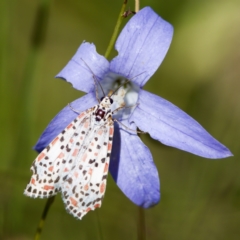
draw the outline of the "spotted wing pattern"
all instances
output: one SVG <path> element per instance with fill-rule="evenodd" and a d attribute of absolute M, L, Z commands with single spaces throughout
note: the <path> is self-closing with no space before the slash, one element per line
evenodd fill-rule
<path fill-rule="evenodd" d="M 88 211 L 93 210 L 101 206 L 102 201 L 105 191 L 110 157 L 112 145 L 113 133 L 113 126 L 111 121 L 108 124 L 102 125 L 94 130 L 92 136 L 89 136 L 90 141 L 83 145 L 84 151 L 81 155 L 81 159 L 76 159 L 76 163 L 72 165 L 72 169 L 69 174 L 65 175 L 66 178 L 62 186 L 62 197 L 68 211 L 76 217 L 81 219 Z M 88 133 L 91 134 L 92 132 Z"/>
<path fill-rule="evenodd" d="M 73 143 L 73 138 L 76 132 L 77 124 L 81 126 L 84 130 L 85 126 L 85 122 L 89 123 L 90 114 L 87 112 L 83 112 L 71 123 L 50 143 L 37 157 L 33 163 L 31 169 L 33 173 L 30 182 L 27 186 L 24 192 L 27 196 L 34 197 L 49 197 L 54 195 L 61 190 L 62 181 L 63 179 L 61 177 L 65 171 L 66 172 L 70 165 L 67 161 L 66 157 L 69 158 L 69 148 Z M 79 145 L 83 143 L 82 139 Z"/>
<path fill-rule="evenodd" d="M 30 197 L 39 198 L 49 197 L 61 192 L 66 208 L 71 214 L 80 219 L 89 211 L 101 206 L 102 201 L 105 191 L 109 163 L 112 146 L 112 142 L 114 130 L 112 117 L 110 109 L 102 108 L 109 113 L 104 116 L 101 111 L 102 105 L 100 104 L 83 112 L 62 131 L 38 156 L 33 163 L 31 169 L 33 173 L 31 179 L 24 192 L 24 194 Z M 101 119 L 96 120 L 96 115 L 97 111 L 101 113 Z"/>

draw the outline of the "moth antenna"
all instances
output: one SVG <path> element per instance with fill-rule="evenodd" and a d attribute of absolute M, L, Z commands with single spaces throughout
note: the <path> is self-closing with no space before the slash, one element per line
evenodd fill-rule
<path fill-rule="evenodd" d="M 110 97 L 116 93 L 123 85 L 131 81 L 129 80 L 128 80 L 122 84 L 114 91 L 110 91 L 109 93 L 109 97 Z"/>
<path fill-rule="evenodd" d="M 148 133 L 143 131 L 140 130 L 140 131 L 129 128 L 122 123 L 116 119 L 112 120 L 116 122 L 120 125 L 123 126 L 126 130 L 131 131 L 135 133 L 144 134 Z"/>
<path fill-rule="evenodd" d="M 146 72 L 147 71 L 145 71 L 141 73 L 128 80 L 122 84 L 114 91 L 113 91 L 111 95 L 110 94 L 109 92 L 109 97 L 110 97 L 116 93 L 123 85 L 132 81 L 133 79 Z"/>
<path fill-rule="evenodd" d="M 112 112 L 112 114 L 116 114 L 114 113 L 117 112 L 122 109 L 132 108 L 137 106 L 140 104 L 138 103 L 135 104 L 131 106 L 127 106 L 127 108 L 124 103 L 124 105 L 119 107 Z"/>
<path fill-rule="evenodd" d="M 81 59 L 85 64 L 92 74 L 94 81 L 96 96 L 96 97 L 99 103 L 100 101 L 98 95 L 97 87 L 97 83 L 99 85 L 104 96 L 106 96 L 102 87 L 99 81 L 94 73 L 85 61 L 81 58 Z"/>

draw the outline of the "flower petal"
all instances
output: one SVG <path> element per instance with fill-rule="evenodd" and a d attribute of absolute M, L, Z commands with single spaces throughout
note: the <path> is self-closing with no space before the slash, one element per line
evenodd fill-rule
<path fill-rule="evenodd" d="M 109 62 L 102 56 L 97 53 L 95 45 L 85 42 L 82 43 L 73 57 L 63 69 L 56 77 L 65 79 L 66 81 L 71 83 L 75 89 L 83 91 L 88 93 L 94 89 L 94 84 L 93 73 L 100 80 L 108 71 L 109 66 Z"/>
<path fill-rule="evenodd" d="M 149 150 L 142 142 L 139 137 L 135 134 L 130 134 L 128 130 L 119 129 L 118 123 L 115 123 L 115 130 L 114 134 L 113 147 L 111 156 L 110 167 L 110 171 L 114 179 L 119 187 L 124 193 L 128 198 L 136 204 L 145 208 L 147 208 L 158 203 L 160 199 L 160 186 L 158 173 L 155 165 L 153 161 L 152 156 Z M 128 127 L 133 129 L 132 124 L 131 126 L 125 121 L 122 123 Z"/>
<path fill-rule="evenodd" d="M 149 7 L 145 7 L 136 14 L 132 18 L 124 28 L 117 40 L 115 48 L 118 52 L 118 56 L 111 61 L 110 66 L 111 71 L 124 76 L 132 80 L 141 87 L 146 83 L 149 78 L 153 75 L 163 60 L 167 52 L 171 42 L 173 33 L 173 27 L 167 22 L 161 18 Z"/>
<path fill-rule="evenodd" d="M 130 120 L 135 122 L 135 123 L 140 129 L 149 133 L 151 137 L 161 142 L 166 145 L 178 148 L 203 157 L 216 159 L 217 158 L 222 158 L 232 156 L 231 152 L 223 145 L 215 139 L 196 121 L 174 105 L 166 100 L 148 92 L 141 90 L 139 94 L 139 101 L 140 103 L 134 112 Z"/>
<path fill-rule="evenodd" d="M 70 106 L 66 106 L 64 109 L 59 112 L 49 124 L 43 133 L 40 137 L 37 143 L 34 147 L 34 148 L 37 152 L 41 152 L 61 131 L 71 122 L 76 118 L 78 114 L 71 109 Z M 95 97 L 95 93 L 92 92 L 74 101 L 70 104 L 72 108 L 79 112 L 79 113 L 84 111 L 89 108 L 92 107 L 97 104 L 97 101 Z"/>

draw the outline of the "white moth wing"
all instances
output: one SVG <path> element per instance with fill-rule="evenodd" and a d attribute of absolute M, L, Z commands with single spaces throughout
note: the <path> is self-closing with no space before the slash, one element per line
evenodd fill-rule
<path fill-rule="evenodd" d="M 88 141 L 83 143 L 83 151 L 76 157 L 74 167 L 68 175 L 64 182 L 62 186 L 62 197 L 68 211 L 74 216 L 80 219 L 85 215 L 88 211 L 93 210 L 101 206 L 102 200 L 105 192 L 110 156 L 112 147 L 113 133 L 114 131 L 112 118 L 110 117 L 101 125 L 94 125 L 92 130 L 93 131 L 89 132 Z"/>
<path fill-rule="evenodd" d="M 82 132 L 86 132 L 86 128 L 88 128 L 91 116 L 91 114 L 94 110 L 94 108 L 91 108 L 82 113 L 76 118 L 54 139 L 37 157 L 32 164 L 31 169 L 33 173 L 31 179 L 29 183 L 24 190 L 24 194 L 30 197 L 41 197 L 39 198 L 49 197 L 57 194 L 61 189 L 63 175 L 68 169 L 70 170 L 72 166 L 70 159 L 72 155 L 76 154 L 77 149 L 81 147 L 84 140 L 85 136 Z M 82 135 L 75 140 L 78 134 Z"/>

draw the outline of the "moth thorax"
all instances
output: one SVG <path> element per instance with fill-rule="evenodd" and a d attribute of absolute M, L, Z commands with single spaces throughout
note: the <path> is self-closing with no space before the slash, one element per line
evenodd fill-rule
<path fill-rule="evenodd" d="M 104 118 L 106 112 L 101 109 L 98 109 L 96 113 L 96 121 L 99 121 Z"/>

